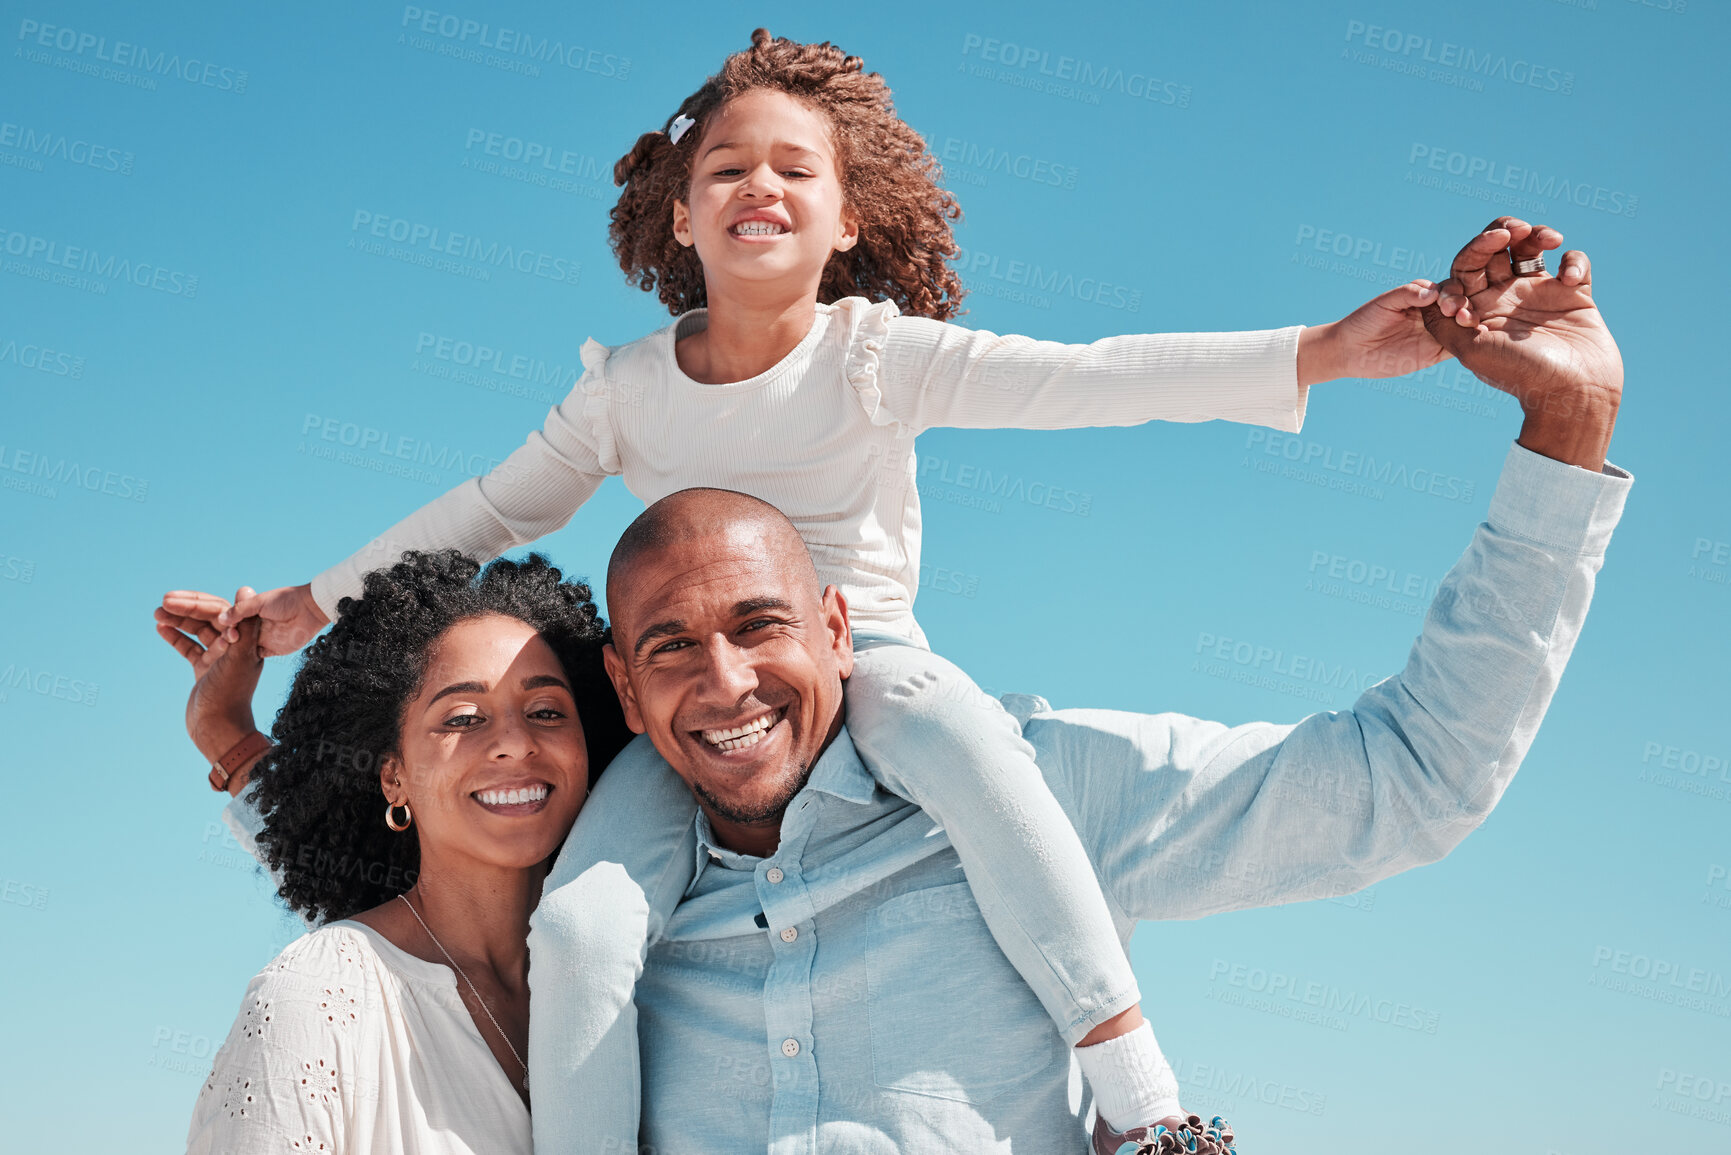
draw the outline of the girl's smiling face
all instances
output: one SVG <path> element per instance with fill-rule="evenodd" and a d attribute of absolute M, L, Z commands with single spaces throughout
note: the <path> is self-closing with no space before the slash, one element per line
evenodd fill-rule
<path fill-rule="evenodd" d="M 831 252 L 850 249 L 858 240 L 858 223 L 844 204 L 840 175 L 826 117 L 783 92 L 756 88 L 734 99 L 706 119 L 690 165 L 689 201 L 675 200 L 673 231 L 680 243 L 696 247 L 711 300 L 721 293 L 773 286 L 815 295 Z"/>

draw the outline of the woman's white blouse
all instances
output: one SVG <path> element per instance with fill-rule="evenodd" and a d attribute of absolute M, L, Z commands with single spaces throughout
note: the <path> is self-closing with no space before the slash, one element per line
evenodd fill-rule
<path fill-rule="evenodd" d="M 530 1117 L 458 995 L 455 975 L 448 967 L 413 957 L 359 922 L 338 920 L 289 944 L 248 986 L 238 1014 L 195 1106 L 188 1138 L 188 1153 L 320 1152 L 437 1155 L 532 1152 Z"/>

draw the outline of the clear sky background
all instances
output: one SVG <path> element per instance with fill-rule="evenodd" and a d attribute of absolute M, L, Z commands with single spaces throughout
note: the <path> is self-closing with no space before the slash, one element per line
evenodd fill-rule
<path fill-rule="evenodd" d="M 1551 224 L 1594 257 L 1598 297 L 1627 362 L 1627 393 L 1611 457 L 1638 477 L 1575 657 L 1529 758 L 1495 814 L 1451 857 L 1350 898 L 1142 928 L 1133 949 L 1149 1012 L 1195 1106 L 1232 1118 L 1250 1152 L 1339 1151 L 1332 1130 L 1359 1129 L 1348 1150 L 1452 1151 L 1458 1125 L 1483 1124 L 1512 1149 L 1570 1155 L 1623 1149 L 1634 1132 L 1656 1148 L 1731 1151 L 1731 481 L 1727 481 L 1725 333 L 1727 16 L 1706 0 L 1537 0 L 1443 6 L 1380 2 L 1063 5 L 427 5 L 153 5 L 6 2 L 0 29 L 0 593 L 0 1109 L 8 1151 L 167 1152 L 181 1147 L 192 1102 L 249 977 L 298 932 L 258 871 L 219 831 L 219 803 L 181 726 L 189 672 L 153 632 L 149 613 L 164 589 L 299 583 L 522 441 L 576 378 L 584 338 L 620 345 L 669 321 L 652 297 L 627 287 L 605 244 L 612 162 L 764 24 L 780 36 L 837 42 L 885 76 L 961 200 L 968 326 L 1075 342 L 1135 331 L 1259 328 L 1334 320 L 1391 283 L 1441 272 L 1455 248 L 1502 211 Z M 1351 704 L 1354 691 L 1278 679 L 1272 688 L 1241 683 L 1253 666 L 1200 654 L 1228 638 L 1376 678 L 1400 668 L 1432 590 L 1482 518 L 1519 415 L 1452 365 L 1411 379 L 1317 387 L 1299 439 L 1228 423 L 1049 433 L 936 431 L 920 443 L 928 585 L 917 608 L 934 645 L 993 689 L 1041 692 L 1055 703 L 1284 721 Z M 427 269 L 355 223 L 387 218 L 543 253 L 563 281 L 491 267 Z M 572 572 L 596 575 L 638 502 L 615 480 L 543 547 Z M 477 47 L 463 20 L 563 42 L 577 67 Z M 1285 455 L 1372 453 L 1395 468 L 1357 493 L 1326 465 L 1294 474 Z M 293 661 L 272 660 L 258 701 L 261 722 L 279 705 Z M 427 463 L 406 470 L 373 446 L 411 438 Z M 1310 984 L 1343 1011 L 1305 1019 Z M 1016 480 L 1003 497 L 981 491 L 981 472 Z M 1057 490 L 1057 509 L 1015 495 Z"/>

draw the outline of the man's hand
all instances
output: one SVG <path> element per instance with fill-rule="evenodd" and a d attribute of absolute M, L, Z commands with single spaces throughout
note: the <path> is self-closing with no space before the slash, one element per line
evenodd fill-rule
<path fill-rule="evenodd" d="M 1603 466 L 1622 392 L 1623 368 L 1620 353 L 1591 297 L 1591 265 L 1585 253 L 1573 249 L 1563 254 L 1559 274 L 1516 275 L 1512 262 L 1538 257 L 1561 244 L 1561 233 L 1511 217 L 1499 217 L 1458 253 L 1436 303 L 1422 310 L 1425 326 L 1441 345 L 1484 382 L 1517 398 L 1526 417 L 1518 443 L 1535 452 L 1598 472 Z"/>
<path fill-rule="evenodd" d="M 170 591 L 163 596 L 162 609 L 171 615 L 196 618 L 214 623 L 228 643 L 236 642 L 240 636 L 236 628 L 240 622 L 256 617 L 259 621 L 259 657 L 280 656 L 295 652 L 308 643 L 329 621 L 311 596 L 309 584 L 256 593 L 251 587 L 241 587 L 233 605 L 211 595 L 185 590 Z"/>
<path fill-rule="evenodd" d="M 1303 387 L 1342 377 L 1372 379 L 1399 376 L 1429 368 L 1450 355 L 1427 330 L 1420 310 L 1438 301 L 1438 289 L 1428 280 L 1414 280 L 1375 297 L 1340 321 L 1307 328 L 1299 335 L 1298 378 Z"/>
<path fill-rule="evenodd" d="M 239 639 L 231 643 L 210 621 L 230 603 L 214 595 L 181 590 L 181 597 L 196 613 L 175 614 L 159 607 L 155 611 L 157 633 L 189 662 L 196 679 L 186 709 L 187 732 L 208 762 L 215 763 L 241 740 L 256 730 L 251 703 L 263 666 L 262 656 L 258 653 L 259 618 L 248 618 L 235 630 Z M 231 779 L 231 793 L 240 788 Z"/>

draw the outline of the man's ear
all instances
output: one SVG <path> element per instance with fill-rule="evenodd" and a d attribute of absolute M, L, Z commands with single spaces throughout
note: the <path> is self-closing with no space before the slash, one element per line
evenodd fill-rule
<path fill-rule="evenodd" d="M 644 734 L 646 730 L 628 674 L 625 664 L 612 642 L 603 647 L 604 664 L 621 704 L 627 725 L 635 734 Z"/>
<path fill-rule="evenodd" d="M 854 665 L 854 654 L 848 610 L 845 596 L 838 586 L 832 584 L 825 588 L 822 601 L 824 622 L 830 632 L 832 649 L 836 656 L 839 675 L 844 679 L 850 676 Z"/>
<path fill-rule="evenodd" d="M 673 214 L 672 229 L 674 237 L 683 245 L 690 248 L 694 243 L 694 238 L 690 226 L 690 210 L 684 201 L 676 199 L 673 203 Z"/>

